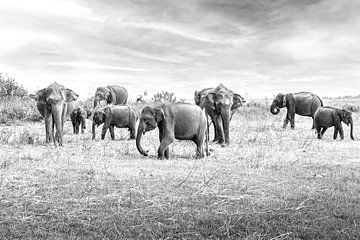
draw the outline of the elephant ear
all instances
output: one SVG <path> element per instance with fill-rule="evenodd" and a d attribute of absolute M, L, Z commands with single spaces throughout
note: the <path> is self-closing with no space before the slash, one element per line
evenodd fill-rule
<path fill-rule="evenodd" d="M 78 99 L 79 95 L 75 93 L 75 92 L 70 89 L 67 89 L 67 87 L 65 91 L 66 101 L 69 102 L 76 101 Z"/>
<path fill-rule="evenodd" d="M 208 103 L 207 105 L 214 110 L 215 110 L 215 104 L 216 94 L 213 92 L 208 93 L 205 97 L 205 98 Z"/>
<path fill-rule="evenodd" d="M 348 118 L 351 117 L 352 113 L 351 115 L 351 112 L 344 109 L 341 109 L 339 112 L 340 119 L 343 121 L 343 120 Z"/>
<path fill-rule="evenodd" d="M 198 105 L 200 104 L 200 96 L 198 91 L 196 91 L 195 90 L 194 95 L 195 104 Z"/>
<path fill-rule="evenodd" d="M 242 96 L 238 94 L 234 93 L 233 98 L 233 103 L 231 109 L 232 110 L 236 109 L 243 105 L 243 103 L 245 103 L 246 102 Z"/>
<path fill-rule="evenodd" d="M 112 112 L 111 107 L 107 107 L 103 109 L 103 114 L 107 117 L 109 117 L 110 116 Z"/>
<path fill-rule="evenodd" d="M 108 95 L 108 103 L 114 103 L 114 105 L 116 101 L 116 97 L 115 94 L 113 90 L 110 86 L 107 87 Z"/>
<path fill-rule="evenodd" d="M 36 92 L 36 94 L 29 94 L 29 97 L 33 99 L 38 102 L 42 102 L 45 103 L 45 98 L 46 88 L 44 88 Z"/>
<path fill-rule="evenodd" d="M 157 123 L 162 122 L 160 121 L 164 120 L 165 116 L 164 111 L 161 107 L 159 108 L 155 108 L 154 111 L 154 116 Z"/>

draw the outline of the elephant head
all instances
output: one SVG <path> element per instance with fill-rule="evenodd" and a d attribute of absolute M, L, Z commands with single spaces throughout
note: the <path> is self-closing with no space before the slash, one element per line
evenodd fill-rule
<path fill-rule="evenodd" d="M 280 112 L 280 108 L 282 108 L 286 106 L 286 95 L 281 93 L 279 93 L 274 99 L 272 103 L 270 108 L 270 112 L 274 115 L 276 115 Z"/>
<path fill-rule="evenodd" d="M 142 111 L 140 117 L 140 119 L 138 127 L 136 141 L 136 145 L 138 150 L 142 155 L 146 156 L 148 155 L 148 151 L 146 151 L 142 148 L 141 143 L 141 138 L 143 134 L 156 128 L 164 119 L 164 112 L 162 108 L 160 107 L 155 107 L 146 106 Z"/>
<path fill-rule="evenodd" d="M 93 114 L 92 132 L 92 139 L 95 139 L 95 128 L 104 123 L 106 118 L 106 114 L 104 110 L 96 110 Z"/>
<path fill-rule="evenodd" d="M 37 107 L 40 112 L 45 118 L 46 138 L 46 142 L 50 142 L 52 140 L 59 143 L 61 147 L 62 143 L 63 125 L 65 121 L 67 109 L 67 103 L 77 100 L 78 96 L 75 92 L 70 89 L 68 89 L 61 85 L 57 83 L 53 83 L 46 88 L 40 90 L 35 94 L 28 95 L 37 101 Z M 57 130 L 56 134 L 54 138 L 53 128 L 54 124 Z"/>
<path fill-rule="evenodd" d="M 200 91 L 195 91 L 194 94 L 194 98 L 195 104 L 201 107 L 202 108 L 204 108 L 205 101 L 206 95 L 210 92 L 214 90 L 214 88 L 206 88 Z"/>
<path fill-rule="evenodd" d="M 94 100 L 94 108 L 95 108 L 99 105 L 100 101 L 104 100 L 104 101 L 108 103 L 112 102 L 115 97 L 115 95 L 113 91 L 110 87 L 98 87 L 95 93 Z"/>
<path fill-rule="evenodd" d="M 338 113 L 341 120 L 342 121 L 343 121 L 348 127 L 350 123 L 350 136 L 352 140 L 354 140 L 353 133 L 353 124 L 352 113 L 350 111 L 343 109 L 341 109 Z"/>

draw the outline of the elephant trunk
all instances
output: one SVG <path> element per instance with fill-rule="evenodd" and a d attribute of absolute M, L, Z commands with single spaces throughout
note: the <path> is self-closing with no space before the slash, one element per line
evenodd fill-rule
<path fill-rule="evenodd" d="M 82 114 L 81 119 L 81 127 L 82 129 L 86 129 L 86 114 Z"/>
<path fill-rule="evenodd" d="M 353 133 L 353 121 L 351 117 L 350 120 L 350 136 L 352 140 L 354 140 Z"/>
<path fill-rule="evenodd" d="M 56 128 L 56 132 L 54 142 L 56 146 L 56 142 L 60 145 L 58 146 L 62 146 L 63 125 L 63 111 L 67 109 L 62 109 L 64 108 L 60 106 L 56 106 L 52 105 L 52 110 L 53 114 L 54 122 Z"/>
<path fill-rule="evenodd" d="M 142 155 L 147 156 L 148 156 L 148 151 L 144 151 L 144 150 L 141 145 L 141 138 L 144 132 L 144 130 L 143 123 L 140 122 L 137 132 L 136 142 L 136 146 L 138 150 Z"/>
<path fill-rule="evenodd" d="M 280 110 L 276 105 L 276 104 L 273 103 L 270 108 L 270 112 L 274 115 L 275 115 L 279 114 Z"/>
<path fill-rule="evenodd" d="M 221 123 L 223 123 L 223 127 L 225 140 L 225 144 L 228 145 L 229 145 L 230 142 L 229 137 L 229 131 L 230 115 L 230 110 L 226 110 L 228 111 L 224 111 L 221 113 L 223 122 Z"/>

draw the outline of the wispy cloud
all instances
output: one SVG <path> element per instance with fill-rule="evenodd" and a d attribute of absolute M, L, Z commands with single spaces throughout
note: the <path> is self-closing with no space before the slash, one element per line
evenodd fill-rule
<path fill-rule="evenodd" d="M 164 90 L 172 91 L 181 97 L 191 99 L 194 90 L 223 83 L 238 92 L 246 92 L 255 97 L 270 96 L 279 91 L 309 90 L 328 95 L 358 94 L 360 73 L 357 69 L 360 63 L 360 45 L 360 2 L 356 0 L 306 0 L 302 1 L 290 0 L 275 0 L 271 1 L 255 0 L 189 0 L 185 2 L 177 1 L 153 0 L 146 1 L 118 0 L 33 0 L 0 1 L 0 71 L 5 71 L 31 90 L 54 81 L 59 81 L 72 87 L 84 96 L 88 96 L 100 84 L 124 84 L 130 91 L 130 96 L 137 96 L 145 91 L 154 92 Z"/>

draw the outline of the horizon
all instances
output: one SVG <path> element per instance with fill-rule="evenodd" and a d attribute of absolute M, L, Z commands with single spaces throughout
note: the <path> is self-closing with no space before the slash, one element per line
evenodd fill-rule
<path fill-rule="evenodd" d="M 321 96 L 335 97 L 348 96 L 356 96 L 360 94 L 360 56 L 356 53 L 360 52 L 360 1 L 352 0 L 345 1 L 337 0 L 276 0 L 272 1 L 250 0 L 190 0 L 185 3 L 177 1 L 151 0 L 147 1 L 129 0 L 120 1 L 110 0 L 103 1 L 97 0 L 36 0 L 29 2 L 24 0 L 0 1 L 0 46 L 0 71 L 13 78 L 30 92 L 34 92 L 49 85 L 53 82 L 57 82 L 77 92 L 81 99 L 91 97 L 98 86 L 117 85 L 126 87 L 129 92 L 129 98 L 133 99 L 147 91 L 149 96 L 162 91 L 174 92 L 177 98 L 192 99 L 194 91 L 209 87 L 215 87 L 221 83 L 246 98 L 270 98 L 279 93 L 309 91 Z"/>

